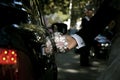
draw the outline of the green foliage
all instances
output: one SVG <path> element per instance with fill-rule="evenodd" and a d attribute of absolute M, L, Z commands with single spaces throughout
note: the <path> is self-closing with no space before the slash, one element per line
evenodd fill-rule
<path fill-rule="evenodd" d="M 60 16 L 62 21 L 63 21 L 69 18 L 69 15 L 63 14 L 63 12 L 59 11 L 57 12 L 58 16 Z"/>
<path fill-rule="evenodd" d="M 42 8 L 44 14 L 49 14 L 54 13 L 58 11 L 62 11 L 64 14 L 68 14 L 69 8 L 69 0 L 41 0 L 39 1 L 41 5 L 41 9 Z"/>
<path fill-rule="evenodd" d="M 63 21 L 69 19 L 67 18 L 71 19 L 71 21 L 73 24 L 76 23 L 76 20 L 84 15 L 84 9 L 86 6 L 86 4 L 88 4 L 94 1 L 90 0 L 72 0 L 72 9 L 70 11 L 70 2 L 71 0 L 41 0 L 39 1 L 41 5 L 42 11 L 44 14 L 44 15 L 48 15 L 52 14 L 57 13 L 59 19 L 61 19 Z M 71 15 L 70 13 L 71 11 Z"/>

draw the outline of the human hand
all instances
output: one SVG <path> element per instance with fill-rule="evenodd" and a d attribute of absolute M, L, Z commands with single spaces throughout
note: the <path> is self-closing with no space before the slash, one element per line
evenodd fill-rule
<path fill-rule="evenodd" d="M 62 33 L 56 32 L 54 34 L 54 39 L 58 52 L 65 52 L 67 48 L 68 42 L 67 44 L 66 36 L 61 34 Z"/>
<path fill-rule="evenodd" d="M 54 36 L 55 34 L 54 38 L 56 39 L 54 39 L 58 50 L 61 52 L 65 52 L 71 50 L 71 49 L 76 47 L 77 45 L 77 43 L 75 39 L 70 35 L 62 35 L 59 33 L 55 33 Z"/>
<path fill-rule="evenodd" d="M 66 35 L 66 39 L 68 44 L 67 47 L 69 50 L 70 50 L 76 47 L 77 46 L 77 42 L 76 41 L 72 36 L 68 35 Z"/>

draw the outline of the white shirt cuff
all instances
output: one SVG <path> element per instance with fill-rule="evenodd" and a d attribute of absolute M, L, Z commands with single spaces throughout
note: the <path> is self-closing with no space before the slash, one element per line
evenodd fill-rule
<path fill-rule="evenodd" d="M 76 41 L 78 45 L 77 46 L 76 48 L 78 49 L 84 46 L 85 46 L 85 42 L 83 40 L 79 35 L 75 34 L 74 34 L 72 35 L 71 35 Z"/>

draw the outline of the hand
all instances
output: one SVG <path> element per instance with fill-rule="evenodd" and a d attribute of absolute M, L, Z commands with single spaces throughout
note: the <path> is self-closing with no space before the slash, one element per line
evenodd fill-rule
<path fill-rule="evenodd" d="M 66 35 L 66 39 L 68 44 L 67 47 L 69 50 L 76 47 L 77 45 L 77 43 L 75 39 L 69 35 Z"/>
<path fill-rule="evenodd" d="M 75 39 L 69 35 L 61 35 L 55 34 L 58 36 L 55 36 L 55 40 L 56 46 L 59 50 L 61 52 L 65 52 L 72 49 L 73 48 L 77 46 L 77 43 Z"/>
<path fill-rule="evenodd" d="M 67 47 L 68 43 L 67 44 L 66 36 L 61 34 L 62 33 L 57 32 L 55 33 L 54 34 L 54 40 L 58 51 L 56 52 L 66 52 Z"/>

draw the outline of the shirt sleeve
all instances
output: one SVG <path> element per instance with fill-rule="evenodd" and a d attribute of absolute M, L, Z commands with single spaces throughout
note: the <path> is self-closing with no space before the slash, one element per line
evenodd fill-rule
<path fill-rule="evenodd" d="M 76 41 L 78 45 L 77 46 L 76 48 L 78 49 L 84 46 L 85 46 L 85 42 L 83 40 L 79 35 L 75 34 L 74 34 L 72 35 L 71 35 Z"/>

